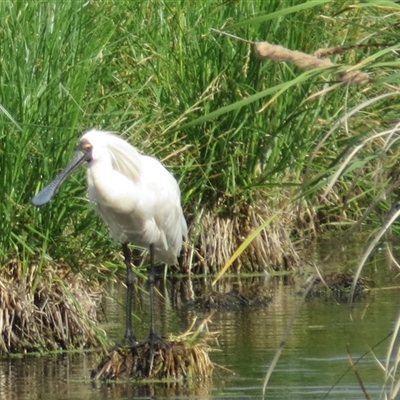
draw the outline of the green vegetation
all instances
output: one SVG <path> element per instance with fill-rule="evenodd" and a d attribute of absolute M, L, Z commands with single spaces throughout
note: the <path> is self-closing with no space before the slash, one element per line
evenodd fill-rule
<path fill-rule="evenodd" d="M 0 175 L 3 199 L 0 203 L 2 240 L 0 246 L 0 271 L 22 276 L 33 272 L 39 279 L 45 265 L 66 266 L 91 278 L 119 268 L 117 245 L 108 236 L 107 229 L 86 203 L 83 169 L 63 185 L 55 200 L 45 207 L 36 210 L 30 203 L 31 197 L 65 165 L 82 131 L 93 126 L 120 132 L 141 150 L 162 159 L 180 180 L 185 211 L 191 226 L 191 238 L 195 249 L 188 248 L 182 269 L 215 273 L 225 263 L 243 241 L 262 224 L 266 226 L 232 266 L 237 270 L 246 267 L 256 270 L 293 268 L 300 262 L 293 241 L 331 229 L 348 229 L 358 220 L 372 230 L 379 226 L 395 199 L 398 175 L 399 67 L 400 34 L 398 27 L 399 5 L 391 1 L 225 1 L 88 1 L 60 2 L 2 1 L 0 7 L 3 22 L 0 28 L 1 80 L 0 103 Z M 345 51 L 329 57 L 338 66 L 350 65 L 370 75 L 370 81 L 361 86 L 340 81 L 335 68 L 304 70 L 290 63 L 259 59 L 252 45 L 215 32 L 212 27 L 251 41 L 265 41 L 310 54 L 321 48 L 345 45 Z"/>

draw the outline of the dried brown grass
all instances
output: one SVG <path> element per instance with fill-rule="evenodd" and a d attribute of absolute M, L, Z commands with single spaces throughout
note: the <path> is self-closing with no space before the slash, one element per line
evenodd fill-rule
<path fill-rule="evenodd" d="M 300 220 L 304 220 L 303 226 L 308 225 L 308 231 L 314 222 L 309 217 L 310 210 L 305 208 L 299 212 L 299 207 L 293 204 L 284 204 L 280 205 L 268 204 L 264 200 L 257 203 L 244 205 L 239 212 L 233 212 L 228 215 L 220 215 L 211 210 L 203 210 L 198 220 L 191 225 L 191 236 L 193 247 L 187 245 L 180 261 L 181 268 L 196 273 L 214 274 L 219 272 L 232 255 L 249 235 L 260 226 L 272 215 L 277 215 L 246 248 L 230 267 L 230 272 L 262 272 L 274 270 L 294 270 L 300 263 L 300 258 L 290 236 Z"/>
<path fill-rule="evenodd" d="M 31 351 L 48 351 L 62 349 L 86 348 L 97 345 L 99 340 L 99 331 L 96 327 L 97 313 L 97 306 L 101 294 L 99 290 L 89 286 L 79 274 L 67 274 L 63 269 L 57 270 L 51 267 L 46 267 L 39 273 L 34 270 L 38 268 L 33 265 L 28 274 L 20 274 L 18 266 L 11 263 L 0 270 L 0 353 L 19 353 Z"/>
<path fill-rule="evenodd" d="M 339 47 L 318 50 L 312 55 L 300 51 L 290 50 L 280 45 L 276 45 L 266 42 L 258 42 L 254 44 L 255 51 L 261 59 L 268 59 L 279 62 L 286 61 L 294 64 L 301 69 L 324 68 L 329 68 L 338 67 L 330 59 L 322 59 L 319 57 L 339 53 Z M 367 84 L 370 80 L 368 74 L 360 71 L 351 66 L 348 66 L 347 70 L 339 72 L 338 76 L 341 81 L 354 84 Z M 342 53 L 346 50 L 342 49 Z M 345 49 L 348 50 L 349 46 Z"/>
<path fill-rule="evenodd" d="M 157 340 L 153 345 L 153 357 L 150 343 L 146 341 L 133 347 L 115 347 L 103 358 L 91 374 L 93 379 L 109 380 L 122 379 L 182 381 L 204 381 L 212 377 L 213 370 L 215 365 L 209 358 L 210 347 L 207 342 L 215 339 L 218 333 L 208 331 L 209 316 L 200 325 L 197 330 L 193 330 L 196 319 L 186 332 L 179 336 L 170 335 L 168 339 Z"/>
<path fill-rule="evenodd" d="M 308 54 L 301 51 L 288 49 L 280 45 L 273 44 L 265 41 L 260 42 L 256 42 L 245 39 L 217 29 L 212 28 L 210 30 L 253 45 L 255 51 L 260 58 L 280 62 L 288 62 L 293 64 L 300 68 L 306 70 L 316 68 L 336 68 L 341 67 L 341 69 L 337 74 L 338 78 L 345 83 L 362 85 L 367 83 L 371 80 L 368 74 L 357 69 L 356 66 L 346 66 L 335 64 L 325 57 L 342 54 L 353 49 L 363 47 L 385 47 L 388 45 L 380 44 L 364 44 L 340 46 L 335 46 L 327 48 L 322 48 L 317 50 L 312 54 Z"/>
<path fill-rule="evenodd" d="M 169 380 L 179 381 L 189 379 L 198 379 L 202 380 L 212 376 L 213 364 L 210 360 L 208 354 L 208 349 L 201 344 L 191 345 L 183 341 L 175 341 L 157 342 L 154 346 L 154 356 L 153 367 L 150 366 L 150 346 L 148 342 L 141 346 L 130 348 L 117 348 L 113 350 L 104 358 L 96 369 L 92 373 L 92 378 L 109 380 L 112 379 L 146 379 Z"/>

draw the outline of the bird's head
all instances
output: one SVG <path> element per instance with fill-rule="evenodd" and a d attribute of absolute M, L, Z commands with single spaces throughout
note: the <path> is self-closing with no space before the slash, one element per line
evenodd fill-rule
<path fill-rule="evenodd" d="M 67 165 L 56 178 L 52 181 L 43 189 L 37 194 L 33 197 L 32 202 L 35 206 L 41 206 L 47 203 L 53 198 L 57 191 L 60 186 L 68 176 L 84 162 L 88 162 L 92 161 L 93 157 L 93 146 L 90 140 L 84 135 L 81 139 L 78 145 L 72 158 Z"/>
<path fill-rule="evenodd" d="M 84 161 L 90 162 L 105 161 L 110 162 L 110 143 L 112 143 L 112 139 L 118 138 L 111 132 L 94 129 L 92 129 L 85 132 L 81 138 L 76 150 L 76 151 L 84 153 L 85 157 Z M 119 141 L 123 140 L 118 137 Z"/>

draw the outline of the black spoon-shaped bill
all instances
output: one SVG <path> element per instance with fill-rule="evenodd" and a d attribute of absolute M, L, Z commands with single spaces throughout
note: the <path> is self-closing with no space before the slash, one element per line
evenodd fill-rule
<path fill-rule="evenodd" d="M 76 150 L 73 157 L 61 173 L 43 189 L 37 194 L 32 198 L 32 204 L 38 207 L 43 205 L 49 202 L 53 198 L 57 191 L 60 186 L 68 176 L 86 160 L 86 153 L 80 150 Z"/>

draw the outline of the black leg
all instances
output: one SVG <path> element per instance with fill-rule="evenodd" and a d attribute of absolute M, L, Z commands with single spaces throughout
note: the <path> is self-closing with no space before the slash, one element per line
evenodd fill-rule
<path fill-rule="evenodd" d="M 151 376 L 153 368 L 155 352 L 155 344 L 158 343 L 166 347 L 170 346 L 164 340 L 155 333 L 155 321 L 154 298 L 155 270 L 154 259 L 154 245 L 150 245 L 149 249 L 150 253 L 150 266 L 148 272 L 148 279 L 150 299 L 150 329 L 148 338 L 138 345 L 139 346 L 149 345 L 149 362 L 147 370 L 147 376 Z"/>
<path fill-rule="evenodd" d="M 155 281 L 154 258 L 154 246 L 152 243 L 150 246 L 150 267 L 148 277 L 150 296 L 150 330 L 149 334 L 150 354 L 149 366 L 148 375 L 151 376 L 154 360 L 154 346 L 156 339 L 155 331 L 154 314 L 154 285 Z"/>
<path fill-rule="evenodd" d="M 155 337 L 155 331 L 154 310 L 154 287 L 155 279 L 154 258 L 154 247 L 152 243 L 150 246 L 150 267 L 148 277 L 149 288 L 150 294 L 150 329 L 149 338 L 151 339 Z"/>
<path fill-rule="evenodd" d="M 136 339 L 133 331 L 132 318 L 133 289 L 134 285 L 134 274 L 132 269 L 131 260 L 131 253 L 127 243 L 122 244 L 122 249 L 126 266 L 127 273 L 126 278 L 127 294 L 126 303 L 126 324 L 125 341 L 128 346 L 133 347 L 136 343 Z"/>

